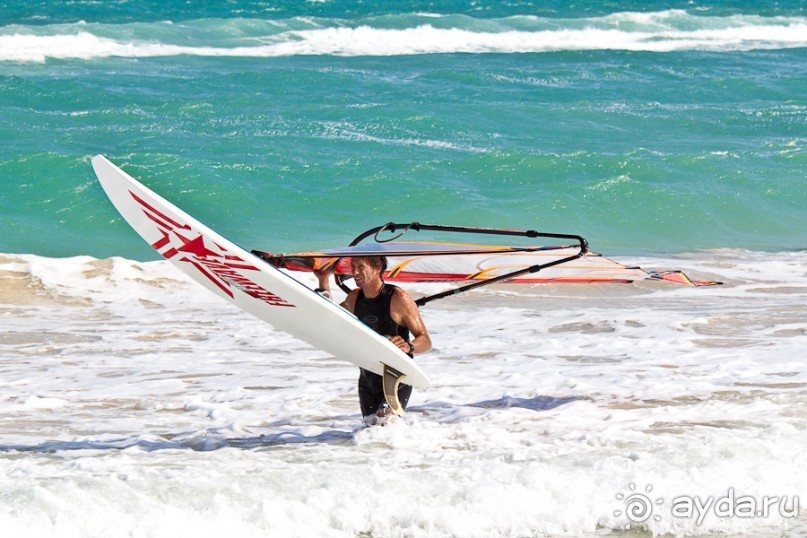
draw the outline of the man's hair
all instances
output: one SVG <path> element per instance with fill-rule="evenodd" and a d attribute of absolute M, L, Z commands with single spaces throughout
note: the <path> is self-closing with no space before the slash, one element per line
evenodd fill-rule
<path fill-rule="evenodd" d="M 380 269 L 382 274 L 386 271 L 387 267 L 387 260 L 385 256 L 366 256 L 365 258 L 370 266 L 377 269 Z"/>

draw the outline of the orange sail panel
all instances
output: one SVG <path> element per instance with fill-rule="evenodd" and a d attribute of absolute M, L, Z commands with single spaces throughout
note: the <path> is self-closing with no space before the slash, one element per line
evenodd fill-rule
<path fill-rule="evenodd" d="M 394 242 L 390 243 L 360 245 L 338 249 L 274 256 L 264 252 L 262 257 L 275 265 L 293 270 L 333 272 L 337 275 L 350 276 L 350 257 L 386 255 L 388 262 L 388 270 L 383 277 L 389 282 L 464 282 L 488 280 L 537 265 L 545 265 L 555 261 L 574 256 L 580 252 L 578 246 L 545 246 L 529 247 L 495 246 L 449 243 Z M 598 254 L 588 252 L 575 259 L 531 273 L 521 274 L 506 281 L 512 283 L 525 284 L 548 283 L 628 283 L 651 279 L 693 286 L 715 284 L 711 282 L 693 282 L 682 273 L 674 271 L 651 273 L 636 267 L 628 267 Z"/>

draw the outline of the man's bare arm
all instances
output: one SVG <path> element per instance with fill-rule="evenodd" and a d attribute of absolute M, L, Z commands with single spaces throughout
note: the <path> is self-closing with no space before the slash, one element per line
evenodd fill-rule
<path fill-rule="evenodd" d="M 416 304 L 412 298 L 402 289 L 397 288 L 391 302 L 391 315 L 393 319 L 398 325 L 405 326 L 412 333 L 413 337 L 412 343 L 415 353 L 424 353 L 430 350 L 432 346 L 431 340 Z M 401 337 L 397 336 L 392 339 L 392 342 L 404 352 L 409 353 L 409 344 L 404 341 Z"/>

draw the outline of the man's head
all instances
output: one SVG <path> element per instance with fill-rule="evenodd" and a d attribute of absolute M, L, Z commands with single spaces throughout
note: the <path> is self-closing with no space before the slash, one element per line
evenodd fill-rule
<path fill-rule="evenodd" d="M 370 282 L 376 279 L 380 280 L 387 267 L 387 261 L 385 257 L 381 256 L 367 256 L 351 258 L 351 272 L 357 286 L 363 287 L 366 282 Z"/>

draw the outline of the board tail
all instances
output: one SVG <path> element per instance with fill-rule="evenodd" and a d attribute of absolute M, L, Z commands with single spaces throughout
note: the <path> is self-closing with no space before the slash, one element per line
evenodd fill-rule
<path fill-rule="evenodd" d="M 401 416 L 405 413 L 404 409 L 398 398 L 398 390 L 399 386 L 406 376 L 394 369 L 384 364 L 383 369 L 383 390 L 385 398 L 389 407 L 396 415 Z"/>

